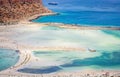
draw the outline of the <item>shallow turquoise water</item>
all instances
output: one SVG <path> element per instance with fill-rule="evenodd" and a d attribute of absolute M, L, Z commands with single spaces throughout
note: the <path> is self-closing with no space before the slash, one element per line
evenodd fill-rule
<path fill-rule="evenodd" d="M 41 31 L 40 33 L 45 34 L 44 36 L 40 35 L 37 37 L 35 37 L 33 34 L 34 39 L 36 38 L 37 42 L 38 45 L 39 43 L 38 39 L 39 41 L 41 38 L 45 38 L 41 40 L 43 42 L 39 45 L 44 45 L 43 43 L 46 42 L 48 46 L 50 45 L 57 46 L 57 44 L 59 48 L 59 44 L 63 46 L 73 46 L 72 47 L 76 46 L 79 47 L 82 45 L 83 47 L 96 49 L 96 52 L 84 51 L 34 51 L 33 54 L 38 58 L 38 62 L 34 62 L 30 64 L 24 68 L 17 71 L 28 73 L 32 73 L 41 74 L 48 73 L 63 72 L 68 71 L 66 72 L 73 71 L 77 71 L 89 69 L 102 70 L 106 69 L 119 70 L 120 68 L 120 35 L 120 31 L 118 30 L 80 30 L 81 31 L 75 30 L 66 30 L 54 27 L 52 26 L 51 28 L 50 25 L 47 29 L 47 26 L 42 28 L 40 29 L 43 30 L 43 33 Z M 68 43 L 65 45 L 65 42 L 70 42 Z M 53 42 L 56 41 L 59 40 L 58 42 Z"/>
<path fill-rule="evenodd" d="M 51 63 L 51 67 L 50 65 L 46 66 L 42 65 L 44 66 L 36 68 L 32 67 L 27 67 L 19 70 L 17 71 L 28 73 L 44 74 L 46 73 L 63 72 L 67 71 L 68 72 L 75 71 L 73 72 L 78 71 L 90 69 L 99 70 L 111 69 L 114 70 L 119 70 L 120 68 L 120 49 L 119 51 L 115 51 L 110 53 L 109 51 L 105 51 L 89 52 L 73 51 L 35 51 L 33 52 L 35 56 L 39 58 L 40 59 L 46 60 L 47 58 L 47 62 L 46 62 L 43 64 Z M 59 63 L 58 65 L 53 63 Z M 41 60 L 40 62 L 42 63 Z"/>
<path fill-rule="evenodd" d="M 119 38 L 120 36 L 120 31 L 118 30 L 119 31 L 113 30 L 103 30 L 103 32 L 108 33 L 106 34 L 112 35 Z"/>
<path fill-rule="evenodd" d="M 120 31 L 118 30 L 82 30 L 70 29 L 60 28 L 56 26 L 43 26 L 45 27 L 41 27 L 36 30 L 33 31 L 33 30 L 18 36 L 18 38 L 13 37 L 15 38 L 14 39 L 21 43 L 23 43 L 27 45 L 35 46 L 48 47 L 52 48 L 55 47 L 73 47 L 80 48 L 82 47 L 86 49 L 86 51 L 48 51 L 33 51 L 33 55 L 37 58 L 38 61 L 34 61 L 30 63 L 29 63 L 23 68 L 18 70 L 19 72 L 30 73 L 43 74 L 47 73 L 51 73 L 69 71 L 78 71 L 82 70 L 91 69 L 99 70 L 106 69 L 119 70 L 120 68 L 120 45 Z M 97 52 L 90 52 L 89 53 L 88 48 L 97 50 L 95 51 Z"/>
<path fill-rule="evenodd" d="M 26 33 L 25 33 L 22 35 L 18 36 L 18 38 L 12 38 L 14 39 L 20 42 L 20 43 L 24 43 L 30 45 L 36 46 L 51 47 L 80 47 L 88 49 L 86 48 L 92 48 L 98 50 L 108 50 L 112 52 L 113 51 L 118 49 L 119 51 L 120 47 L 119 49 L 120 43 L 120 39 L 119 34 L 120 36 L 120 31 L 118 30 L 78 30 L 68 29 L 60 28 L 56 26 L 46 26 L 44 27 L 40 27 L 40 29 L 37 29 L 39 30 L 33 32 L 33 31 Z"/>
<path fill-rule="evenodd" d="M 0 49 L 0 71 L 4 70 L 14 65 L 15 65 L 19 58 L 19 54 L 13 50 L 9 49 Z"/>

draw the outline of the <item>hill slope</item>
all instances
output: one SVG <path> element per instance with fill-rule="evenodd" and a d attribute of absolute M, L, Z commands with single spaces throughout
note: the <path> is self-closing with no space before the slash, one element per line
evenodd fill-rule
<path fill-rule="evenodd" d="M 46 8 L 42 5 L 42 1 L 40 0 L 0 0 L 0 23 L 11 23 L 18 22 L 23 19 L 25 19 L 31 16 L 38 14 L 52 12 Z"/>

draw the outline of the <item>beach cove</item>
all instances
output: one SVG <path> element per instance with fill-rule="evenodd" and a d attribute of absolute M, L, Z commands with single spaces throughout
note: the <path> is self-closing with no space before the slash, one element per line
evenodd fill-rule
<path fill-rule="evenodd" d="M 53 0 L 53 3 L 49 0 L 1 0 L 0 3 L 0 77 L 120 77 L 120 22 L 120 12 L 119 8 L 120 1 L 118 0 L 61 0 Z"/>

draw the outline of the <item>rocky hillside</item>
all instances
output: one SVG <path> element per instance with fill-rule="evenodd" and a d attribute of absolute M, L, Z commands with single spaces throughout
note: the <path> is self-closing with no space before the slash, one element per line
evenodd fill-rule
<path fill-rule="evenodd" d="M 51 11 L 46 8 L 42 5 L 42 1 L 40 0 L 0 0 L 0 23 L 11 23 L 18 22 L 23 19 L 25 19 L 29 17 L 37 14 L 51 12 Z"/>

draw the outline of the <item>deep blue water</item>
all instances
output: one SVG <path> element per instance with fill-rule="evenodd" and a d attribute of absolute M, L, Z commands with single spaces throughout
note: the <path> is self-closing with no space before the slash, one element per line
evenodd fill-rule
<path fill-rule="evenodd" d="M 60 15 L 50 16 L 41 17 L 35 20 L 32 21 L 36 22 L 54 22 L 70 24 L 85 25 L 95 25 L 112 26 L 120 26 L 120 1 L 118 0 L 52 0 L 54 1 L 47 0 L 43 0 L 44 5 L 53 11 L 56 12 L 61 13 L 59 14 Z M 55 5 L 48 5 L 49 2 L 58 2 L 58 5 L 54 6 Z"/>

